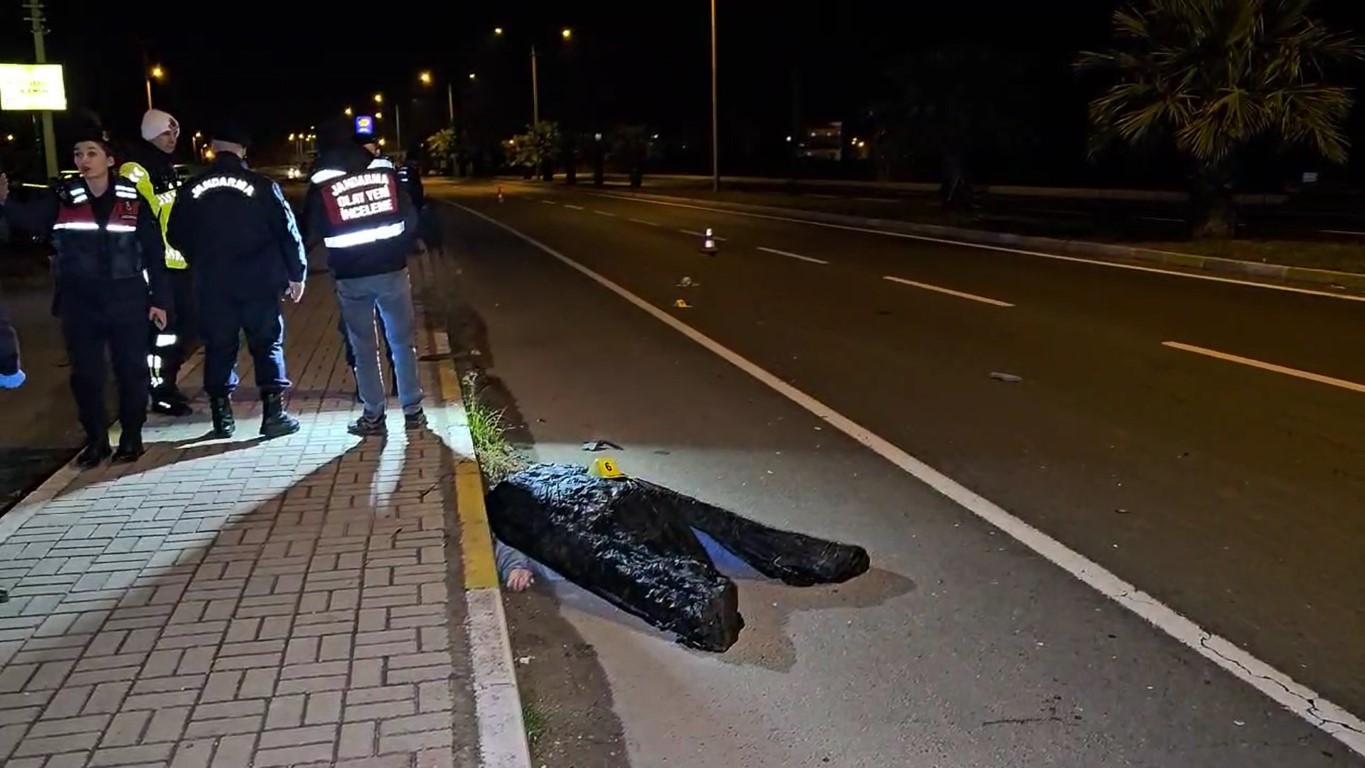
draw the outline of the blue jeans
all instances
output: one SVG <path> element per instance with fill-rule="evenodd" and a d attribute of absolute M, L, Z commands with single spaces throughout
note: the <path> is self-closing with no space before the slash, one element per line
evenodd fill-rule
<path fill-rule="evenodd" d="M 358 278 L 339 279 L 335 281 L 342 316 L 355 357 L 357 385 L 366 418 L 376 419 L 384 416 L 386 400 L 379 355 L 375 313 L 377 308 L 393 360 L 393 368 L 398 386 L 398 398 L 405 414 L 420 412 L 423 395 L 418 376 L 415 342 L 415 318 L 408 269 Z"/>

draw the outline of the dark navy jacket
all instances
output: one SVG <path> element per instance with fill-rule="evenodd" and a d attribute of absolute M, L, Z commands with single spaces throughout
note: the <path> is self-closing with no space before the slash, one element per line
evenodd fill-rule
<path fill-rule="evenodd" d="M 190 179 L 180 188 L 167 230 L 167 242 L 182 253 L 195 271 L 197 287 L 201 295 L 241 298 L 279 296 L 289 282 L 303 282 L 306 274 L 306 258 L 296 219 L 277 182 L 249 170 L 240 158 L 230 153 L 219 153 L 205 173 Z"/>

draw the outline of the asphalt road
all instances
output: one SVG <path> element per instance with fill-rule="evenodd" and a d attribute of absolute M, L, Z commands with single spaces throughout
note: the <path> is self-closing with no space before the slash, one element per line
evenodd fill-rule
<path fill-rule="evenodd" d="M 1188 203 L 1154 200 L 1096 199 L 994 194 L 979 195 L 969 223 L 974 227 L 1031 235 L 1110 241 L 1139 241 L 1158 242 L 1188 238 Z M 902 189 L 775 180 L 732 179 L 724 181 L 724 192 L 736 201 L 880 218 L 944 223 L 944 214 L 936 194 Z M 1365 241 L 1365 206 L 1348 198 L 1317 200 L 1302 197 L 1283 204 L 1247 204 L 1239 207 L 1240 235 L 1253 238 L 1308 240 L 1354 243 Z M 687 197 L 711 197 L 710 178 L 646 176 L 644 191 Z M 610 187 L 626 189 L 624 178 L 609 177 Z"/>
<path fill-rule="evenodd" d="M 1365 303 L 552 190 L 511 193 L 500 205 L 486 188 L 436 185 L 430 191 L 496 217 L 674 316 L 1351 711 L 1365 714 L 1365 515 L 1365 359 L 1349 353 L 1365 330 Z M 465 295 L 487 326 L 485 360 L 508 387 L 542 458 L 582 462 L 581 441 L 601 437 L 621 443 L 627 468 L 777 524 L 865 544 L 878 571 L 843 588 L 800 592 L 762 584 L 741 587 L 752 628 L 732 653 L 719 657 L 688 653 L 614 615 L 570 601 L 565 613 L 596 649 L 610 683 L 635 764 L 855 765 L 1018 766 L 1258 766 L 1365 765 L 1363 760 L 1222 670 L 696 344 L 550 256 L 468 214 L 453 212 Z M 715 258 L 697 253 L 706 226 L 725 238 Z"/>

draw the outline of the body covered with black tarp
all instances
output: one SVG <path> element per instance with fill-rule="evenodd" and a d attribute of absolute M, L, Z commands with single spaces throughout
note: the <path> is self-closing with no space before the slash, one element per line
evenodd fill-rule
<path fill-rule="evenodd" d="M 517 473 L 495 486 L 487 497 L 488 519 L 495 535 L 586 589 L 659 628 L 677 634 L 680 643 L 705 650 L 724 651 L 736 641 L 743 624 L 735 584 L 719 572 L 692 530 L 703 531 L 764 575 L 798 586 L 844 581 L 866 572 L 870 563 L 865 549 L 771 528 L 667 488 L 637 479 L 602 479 L 574 465 L 538 464 Z"/>

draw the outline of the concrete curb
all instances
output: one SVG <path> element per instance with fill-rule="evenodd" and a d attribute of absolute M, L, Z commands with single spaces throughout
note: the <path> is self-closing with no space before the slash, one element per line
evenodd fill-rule
<path fill-rule="evenodd" d="M 437 394 L 445 407 L 434 410 L 431 427 L 451 450 L 457 515 L 460 526 L 460 539 L 449 545 L 460 547 L 464 569 L 463 584 L 467 610 L 466 627 L 479 740 L 480 765 L 486 768 L 530 768 L 531 763 L 509 633 L 502 601 L 491 532 L 486 515 L 483 483 L 456 373 L 448 358 L 451 352 L 447 332 L 437 330 L 419 301 L 415 303 L 429 337 L 428 354 L 439 357 L 439 362 L 433 365 Z"/>
<path fill-rule="evenodd" d="M 1365 273 L 1352 273 L 1171 252 L 1121 245 L 1059 239 L 857 216 L 749 203 L 722 202 L 662 194 L 593 192 L 599 196 L 683 203 L 793 218 L 802 218 L 817 222 L 847 226 L 868 227 L 912 235 L 961 241 L 965 243 L 1081 256 L 1098 260 L 1214 273 L 1225 276 L 1242 276 L 1289 285 L 1309 285 L 1365 293 Z"/>

